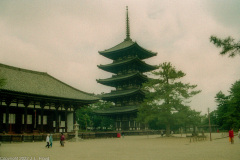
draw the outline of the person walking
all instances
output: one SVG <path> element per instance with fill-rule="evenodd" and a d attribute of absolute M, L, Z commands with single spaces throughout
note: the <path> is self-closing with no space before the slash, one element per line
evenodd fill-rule
<path fill-rule="evenodd" d="M 64 133 L 61 133 L 60 142 L 61 146 L 64 147 L 64 142 L 65 138 L 63 134 Z"/>
<path fill-rule="evenodd" d="M 44 147 L 48 147 L 49 149 L 49 133 L 46 138 L 46 142 L 48 144 Z"/>
<path fill-rule="evenodd" d="M 229 132 L 229 140 L 231 143 L 232 145 L 234 142 L 234 132 L 232 128 Z"/>
<path fill-rule="evenodd" d="M 52 143 L 53 141 L 52 134 L 50 134 L 49 141 L 51 147 L 52 149 Z"/>

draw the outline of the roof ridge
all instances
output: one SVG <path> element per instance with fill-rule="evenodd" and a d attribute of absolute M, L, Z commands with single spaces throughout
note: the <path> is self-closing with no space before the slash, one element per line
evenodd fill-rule
<path fill-rule="evenodd" d="M 138 45 L 138 47 L 148 52 L 151 52 L 152 54 L 156 54 L 151 57 L 158 55 L 157 54 L 159 53 L 155 52 L 154 52 L 143 47 L 141 47 L 136 41 L 136 45 Z"/>
<path fill-rule="evenodd" d="M 43 72 L 31 70 L 23 68 L 21 68 L 13 66 L 7 65 L 0 63 L 0 66 L 7 68 L 16 70 L 21 71 L 33 73 L 43 75 L 48 75 L 48 73 L 47 72 Z"/>
<path fill-rule="evenodd" d="M 131 40 L 123 40 L 123 41 L 116 45 L 108 49 L 106 49 L 102 51 L 97 51 L 100 53 L 108 51 L 118 47 L 122 45 L 126 45 L 126 44 L 128 45 L 123 47 L 124 49 L 129 47 L 135 44 L 137 42 L 135 42 Z M 114 51 L 110 51 L 112 52 L 116 51 L 115 49 Z"/>

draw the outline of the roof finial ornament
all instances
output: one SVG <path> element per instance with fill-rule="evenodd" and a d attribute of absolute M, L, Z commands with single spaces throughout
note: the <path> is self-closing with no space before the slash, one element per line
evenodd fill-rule
<path fill-rule="evenodd" d="M 130 33 L 130 28 L 129 23 L 128 10 L 128 6 L 126 6 L 126 37 L 125 41 L 126 41 L 130 40 L 131 42 Z"/>

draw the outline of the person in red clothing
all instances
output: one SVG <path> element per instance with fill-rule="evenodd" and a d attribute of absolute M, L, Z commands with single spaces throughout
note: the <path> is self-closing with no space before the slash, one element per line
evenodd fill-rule
<path fill-rule="evenodd" d="M 64 147 L 64 142 L 65 138 L 63 133 L 61 133 L 60 142 L 61 146 Z"/>
<path fill-rule="evenodd" d="M 234 142 L 234 133 L 232 128 L 229 132 L 229 140 L 231 143 L 232 145 Z"/>

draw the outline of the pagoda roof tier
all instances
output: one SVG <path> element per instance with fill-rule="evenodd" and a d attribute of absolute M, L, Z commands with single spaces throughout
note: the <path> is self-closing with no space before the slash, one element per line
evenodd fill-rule
<path fill-rule="evenodd" d="M 73 87 L 53 77 L 46 73 L 19 68 L 2 64 L 0 64 L 0 74 L 2 78 L 6 79 L 6 83 L 4 86 L 0 87 L 0 92 L 3 93 L 8 92 L 25 94 L 30 96 L 31 95 L 42 96 L 46 97 L 59 98 L 82 101 L 95 102 L 99 100 L 100 99 L 96 97 L 91 94 L 84 92 Z"/>
<path fill-rule="evenodd" d="M 139 88 L 135 89 L 133 89 L 123 90 L 113 91 L 109 93 L 101 95 L 100 98 L 103 100 L 108 100 L 117 98 L 129 96 L 139 94 L 145 95 L 145 93 Z"/>
<path fill-rule="evenodd" d="M 102 84 L 105 85 L 114 87 L 118 85 L 118 83 L 126 80 L 129 80 L 137 78 L 139 82 L 140 81 L 145 82 L 148 80 L 148 77 L 144 75 L 139 72 L 135 72 L 135 73 L 128 74 L 119 76 L 115 75 L 113 77 L 106 79 L 98 79 L 97 82 Z"/>
<path fill-rule="evenodd" d="M 98 65 L 99 68 L 106 71 L 117 74 L 120 70 L 121 72 L 125 66 L 129 64 L 129 65 L 133 66 L 133 65 L 137 66 L 139 71 L 143 73 L 143 72 L 147 72 L 157 69 L 157 66 L 151 65 L 148 64 L 143 61 L 142 61 L 137 57 L 133 57 L 135 58 L 131 58 L 123 60 L 118 62 L 114 62 L 110 64 L 104 65 Z"/>
<path fill-rule="evenodd" d="M 104 115 L 122 114 L 135 112 L 138 110 L 138 106 L 125 106 L 123 107 L 114 107 L 103 110 L 99 110 L 93 111 L 97 114 Z"/>
<path fill-rule="evenodd" d="M 115 60 L 119 59 L 121 57 L 127 56 L 130 54 L 128 53 L 134 52 L 134 54 L 138 56 L 140 59 L 144 59 L 152 57 L 157 55 L 157 53 L 153 52 L 142 47 L 136 42 L 134 42 L 130 39 L 124 40 L 124 41 L 117 45 L 109 49 L 103 51 L 99 51 L 99 55 L 100 54 L 105 57 L 110 59 Z"/>

